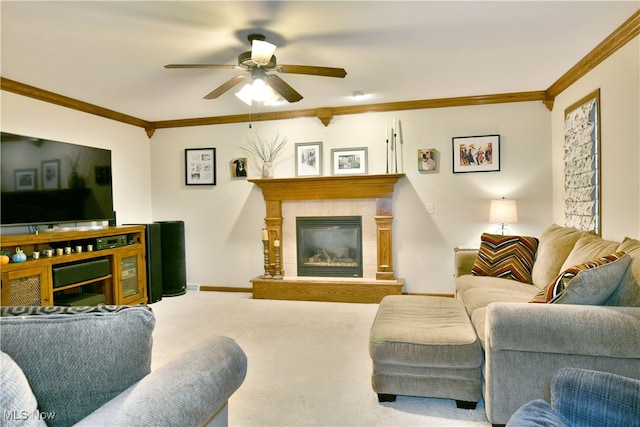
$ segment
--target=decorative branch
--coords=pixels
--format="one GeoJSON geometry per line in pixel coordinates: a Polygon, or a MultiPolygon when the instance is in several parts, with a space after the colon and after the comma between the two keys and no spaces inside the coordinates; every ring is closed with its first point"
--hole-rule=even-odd
{"type": "Polygon", "coordinates": [[[270,140],[265,140],[256,132],[254,137],[247,137],[247,146],[239,148],[260,159],[264,162],[273,162],[279,156],[286,145],[288,140],[287,137],[280,138],[279,134],[277,134],[270,140]]]}

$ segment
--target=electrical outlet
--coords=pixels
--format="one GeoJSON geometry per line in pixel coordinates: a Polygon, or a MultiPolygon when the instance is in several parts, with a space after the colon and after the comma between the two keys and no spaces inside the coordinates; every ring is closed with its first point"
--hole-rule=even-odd
{"type": "Polygon", "coordinates": [[[434,204],[433,202],[429,202],[427,203],[426,204],[426,209],[429,214],[434,214],[434,204]]]}

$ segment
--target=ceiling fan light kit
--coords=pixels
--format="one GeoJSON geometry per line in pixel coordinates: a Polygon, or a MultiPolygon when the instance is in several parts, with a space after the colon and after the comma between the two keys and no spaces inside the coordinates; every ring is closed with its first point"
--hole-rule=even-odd
{"type": "MultiPolygon", "coordinates": [[[[238,69],[249,71],[252,83],[246,85],[235,95],[249,105],[256,101],[265,105],[275,105],[284,99],[290,103],[297,102],[303,99],[302,95],[277,75],[273,74],[267,74],[267,71],[275,71],[279,73],[301,74],[341,78],[345,77],[347,73],[344,69],[339,68],[297,65],[277,65],[274,53],[277,46],[266,41],[263,34],[249,34],[248,39],[252,47],[251,51],[241,53],[238,57],[238,65],[208,64],[169,64],[164,68],[209,68],[238,69]]],[[[249,75],[245,74],[236,76],[219,86],[203,98],[207,99],[213,99],[217,98],[246,79],[249,75]]]]}

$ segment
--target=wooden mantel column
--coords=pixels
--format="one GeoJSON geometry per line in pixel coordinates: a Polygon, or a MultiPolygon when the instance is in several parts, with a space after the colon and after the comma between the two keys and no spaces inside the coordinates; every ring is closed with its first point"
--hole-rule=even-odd
{"type": "MultiPolygon", "coordinates": [[[[277,239],[282,243],[282,201],[326,200],[343,199],[358,199],[369,198],[376,199],[377,270],[376,275],[376,280],[394,280],[393,262],[392,227],[393,218],[392,209],[392,198],[395,184],[405,174],[384,174],[380,175],[358,175],[298,178],[260,179],[248,179],[261,189],[266,205],[266,214],[265,221],[269,236],[270,262],[274,265],[273,241],[277,239]]],[[[281,266],[284,265],[282,258],[283,249],[281,245],[281,266]]]]}
{"type": "Polygon", "coordinates": [[[377,265],[376,280],[394,280],[393,262],[392,258],[393,254],[392,245],[392,224],[393,220],[392,209],[392,198],[378,198],[376,201],[376,215],[375,219],[376,223],[377,249],[377,265]]]}

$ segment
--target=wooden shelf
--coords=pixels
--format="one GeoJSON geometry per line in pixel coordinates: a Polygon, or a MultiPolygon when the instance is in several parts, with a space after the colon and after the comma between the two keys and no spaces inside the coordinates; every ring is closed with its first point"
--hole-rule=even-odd
{"type": "Polygon", "coordinates": [[[53,288],[53,292],[57,292],[72,289],[79,287],[81,287],[85,285],[95,283],[112,278],[111,274],[104,276],[85,281],[72,284],[64,286],[56,287],[53,288]]]}

